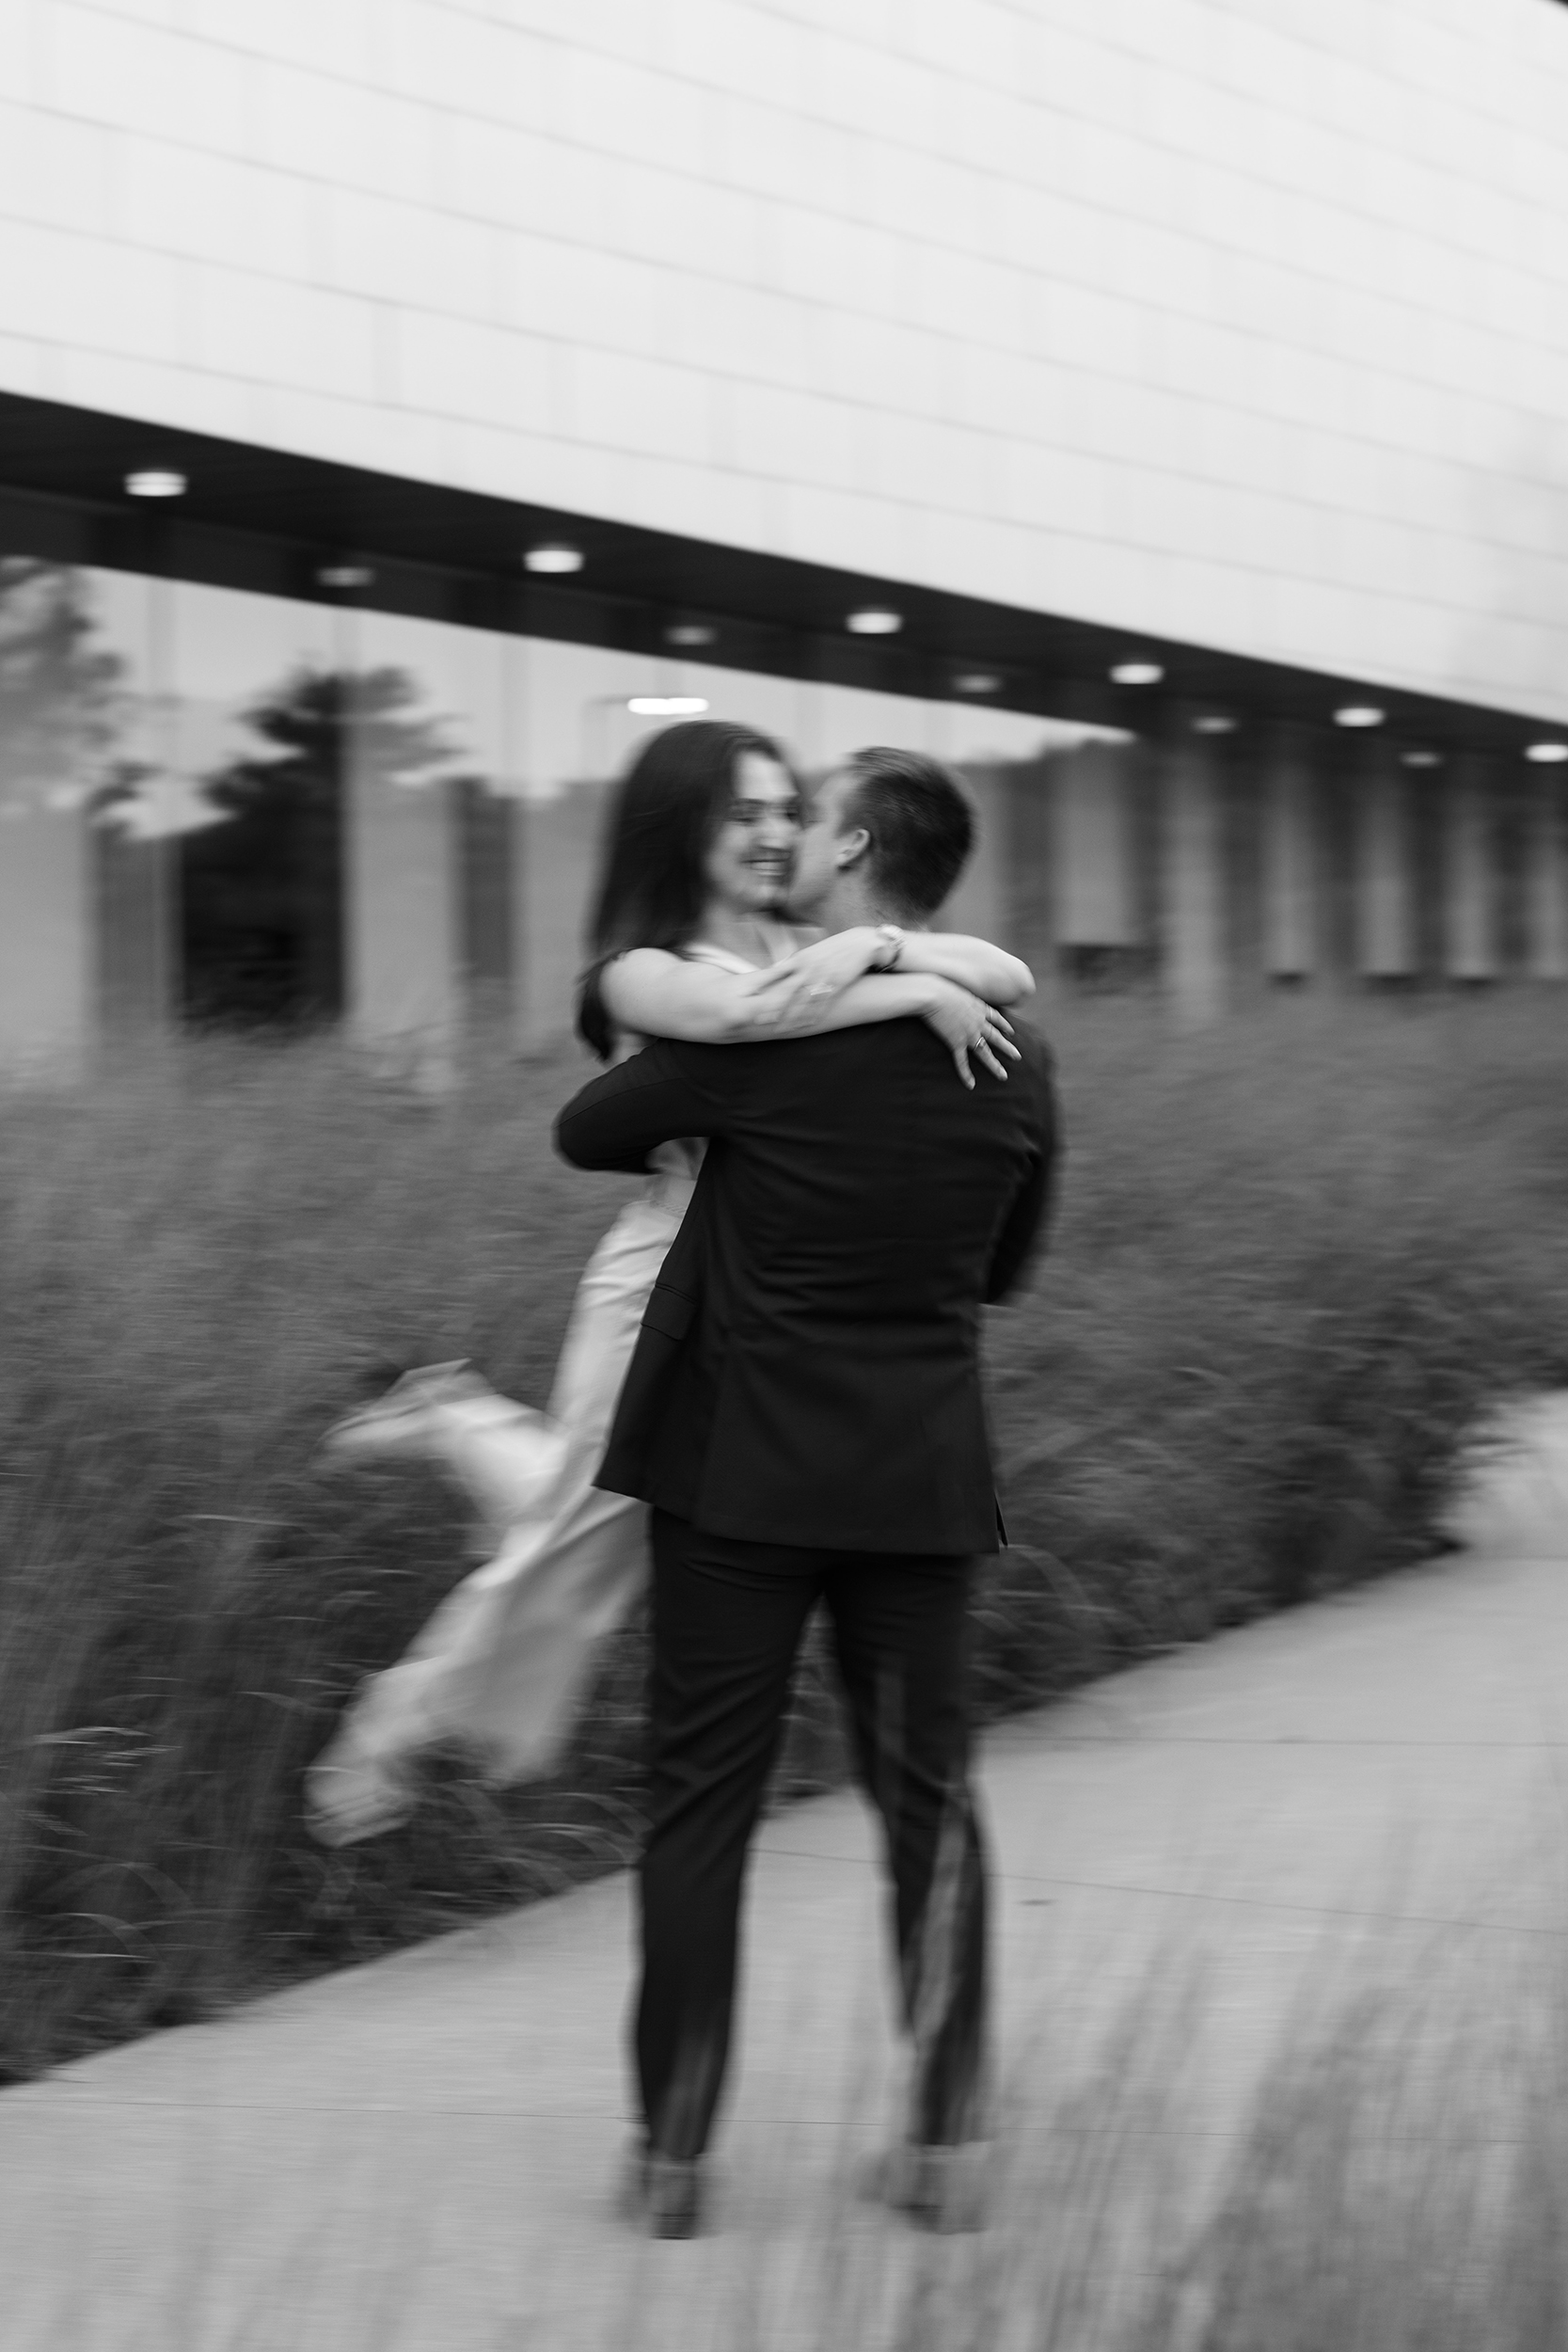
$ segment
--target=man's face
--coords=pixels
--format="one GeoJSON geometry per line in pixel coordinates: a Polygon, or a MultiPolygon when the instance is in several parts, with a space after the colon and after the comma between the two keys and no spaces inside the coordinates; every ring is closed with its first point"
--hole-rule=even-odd
{"type": "Polygon", "coordinates": [[[856,781],[848,769],[831,772],[818,787],[807,805],[796,851],[794,878],[787,899],[787,912],[799,919],[811,920],[838,880],[841,869],[840,851],[843,841],[843,809],[856,781]]]}
{"type": "Polygon", "coordinates": [[[705,857],[705,878],[713,899],[735,914],[773,912],[781,905],[791,879],[800,829],[800,800],[793,779],[778,762],[750,750],[737,759],[730,803],[705,857]]]}

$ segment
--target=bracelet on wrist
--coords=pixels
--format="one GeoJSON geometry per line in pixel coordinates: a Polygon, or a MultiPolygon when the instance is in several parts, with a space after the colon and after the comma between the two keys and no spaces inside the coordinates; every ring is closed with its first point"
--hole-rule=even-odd
{"type": "Polygon", "coordinates": [[[891,923],[886,923],[875,927],[879,948],[870,969],[884,973],[893,971],[897,965],[903,950],[906,934],[900,927],[891,923]]]}

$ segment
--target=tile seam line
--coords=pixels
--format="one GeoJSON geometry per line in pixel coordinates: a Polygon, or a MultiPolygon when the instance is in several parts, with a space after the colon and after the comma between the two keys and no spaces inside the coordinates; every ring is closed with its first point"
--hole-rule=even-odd
{"type": "MultiPolygon", "coordinates": [[[[1038,440],[944,414],[910,409],[894,412],[903,422],[967,436],[983,449],[1042,453],[1085,460],[1094,465],[1166,478],[1239,498],[1275,499],[1309,514],[1417,533],[1426,540],[1439,539],[1544,563],[1562,563],[1562,554],[1489,536],[1461,538],[1452,529],[1386,513],[1367,516],[1362,509],[1169,466],[1158,466],[1137,456],[1122,456],[1069,439],[1038,440]]],[[[327,300],[346,302],[375,315],[408,316],[436,324],[449,323],[528,341],[557,356],[585,349],[618,361],[652,366],[688,378],[698,387],[741,387],[790,400],[816,403],[880,422],[889,412],[876,401],[840,390],[823,391],[691,363],[623,345],[598,343],[466,314],[431,311],[397,298],[246,269],[230,274],[327,300]]],[[[1174,400],[1202,418],[1236,418],[1288,436],[1314,431],[1305,421],[1169,388],[1150,387],[1144,377],[1094,368],[1067,357],[1026,363],[1070,373],[1083,384],[1130,385],[1153,397],[1174,400]]],[[[257,388],[257,379],[199,362],[149,358],[135,351],[120,351],[35,334],[25,339],[43,348],[73,355],[101,351],[103,357],[257,388]]],[[[1522,494],[1561,491],[1563,486],[1516,475],[1469,457],[1445,460],[1419,453],[1420,462],[1450,467],[1473,486],[1490,484],[1522,494]]],[[[150,252],[182,267],[219,271],[223,265],[207,258],[102,237],[96,232],[23,219],[19,225],[54,236],[78,239],[92,246],[122,242],[132,253],[150,252]]],[[[826,480],[805,485],[798,474],[768,474],[717,459],[675,457],[673,461],[743,479],[823,489],[846,495],[845,485],[826,480]]],[[[437,417],[460,425],[504,432],[506,427],[461,411],[422,408],[404,401],[372,400],[376,412],[437,417]]],[[[1330,440],[1386,458],[1390,452],[1408,451],[1408,444],[1335,428],[1330,440]]],[[[920,507],[917,511],[956,514],[973,519],[1003,521],[1017,529],[1052,529],[1052,525],[1017,524],[1007,512],[964,507],[920,507]]],[[[345,403],[361,403],[363,395],[324,391],[315,387],[275,378],[270,388],[345,403]]],[[[1427,594],[1395,591],[1402,599],[1441,611],[1472,612],[1470,604],[1449,606],[1427,594]]],[[[942,329],[900,327],[899,331],[928,335],[961,351],[973,348],[962,336],[942,329]]],[[[1378,371],[1394,384],[1414,383],[1431,392],[1433,386],[1392,371],[1378,371]]],[[[1319,578],[1335,586],[1353,584],[1331,576],[1306,573],[1288,577],[1319,578]]],[[[1441,396],[1469,403],[1486,396],[1445,391],[1441,396]]],[[[1545,417],[1548,411],[1531,409],[1512,414],[1545,417]]],[[[586,443],[590,446],[617,451],[617,443],[586,443]]],[[[1274,580],[1283,577],[1277,571],[1262,571],[1261,576],[1274,580]]],[[[626,450],[620,453],[646,458],[647,451],[626,450]]],[[[847,495],[887,495],[850,488],[847,495]]],[[[1107,537],[1105,544],[1148,545],[1144,542],[1122,542],[1107,537]]],[[[1253,338],[1272,347],[1273,338],[1253,338]]]]}
{"type": "MultiPolygon", "coordinates": [[[[18,213],[0,215],[19,228],[52,236],[79,239],[94,247],[119,246],[131,253],[154,255],[182,267],[214,270],[337,300],[524,337],[567,348],[578,348],[582,341],[515,325],[497,315],[431,309],[404,295],[372,292],[313,274],[305,278],[246,264],[232,266],[208,254],[18,213]]],[[[1134,389],[1189,405],[1205,415],[1233,415],[1286,431],[1309,429],[1302,421],[1223,396],[1208,397],[1173,385],[1151,386],[1147,373],[1110,365],[1095,366],[1069,354],[1043,354],[1015,343],[982,343],[957,327],[873,311],[875,322],[895,334],[926,338],[965,355],[979,349],[1031,369],[1052,369],[1134,389]]],[[[570,254],[608,254],[619,262],[687,282],[696,279],[807,310],[814,325],[840,318],[858,319],[865,315],[861,307],[718,272],[701,273],[619,245],[610,246],[547,230],[521,230],[494,218],[440,206],[431,208],[448,221],[470,226],[488,234],[534,239],[570,254]]],[[[1156,298],[1119,294],[1109,297],[1141,320],[1148,315],[1273,351],[1281,351],[1338,369],[1354,369],[1356,358],[1291,337],[1174,307],[1156,298]]],[[[1378,362],[1371,372],[1380,379],[1448,402],[1501,410],[1504,405],[1496,393],[1433,379],[1408,368],[1378,362]]],[[[1477,327],[1468,330],[1490,348],[1501,343],[1568,370],[1568,333],[1560,344],[1532,341],[1512,330],[1477,327]]],[[[851,396],[724,372],[723,380],[752,383],[790,397],[832,399],[853,405],[851,396]]],[[[373,195],[285,167],[256,167],[328,194],[373,195]]],[[[1408,451],[1408,440],[1376,437],[1336,426],[1333,437],[1382,453],[1408,451]]],[[[587,347],[663,366],[679,367],[684,363],[630,344],[593,343],[587,347]]],[[[1556,424],[1555,405],[1507,406],[1510,420],[1522,416],[1556,424]]],[[[1090,293],[1102,293],[1091,278],[1038,278],[1043,291],[1059,282],[1090,293]]],[[[1448,322],[1453,314],[1405,302],[1402,306],[1416,318],[1448,322]]],[[[938,419],[993,439],[1012,437],[993,428],[945,418],[938,419]]],[[[1291,265],[1293,274],[1330,287],[1338,281],[1291,265]]],[[[1495,469],[1466,457],[1453,462],[1484,475],[1495,469]]],[[[206,156],[214,151],[182,145],[180,151],[206,156]]],[[[1568,302],[1567,274],[1559,288],[1568,302]]],[[[1499,472],[1499,478],[1512,484],[1520,478],[1499,472]]],[[[377,197],[377,200],[397,203],[404,199],[377,197]]],[[[944,246],[939,249],[951,253],[964,249],[944,246]]]]}
{"type": "MultiPolygon", "coordinates": [[[[72,2104],[80,2110],[174,2113],[185,2116],[310,2114],[325,2117],[356,2118],[382,2115],[514,2122],[519,2120],[596,2126],[610,2121],[625,2128],[623,2110],[497,2106],[435,2106],[420,2103],[333,2105],[302,2100],[275,2105],[249,2099],[219,2102],[156,2098],[115,2099],[106,2094],[86,2094],[72,2104]]],[[[1025,2124],[1024,2130],[1090,2135],[1118,2130],[1115,2122],[1101,2124],[1070,2122],[1025,2124]]],[[[845,2131],[845,2118],[831,2115],[789,2117],[792,2127],[845,2131]]],[[[17,2103],[36,2110],[44,2110],[53,2102],[36,2095],[17,2103]]],[[[849,2127],[872,2137],[880,2134],[880,2124],[869,2122],[849,2127]]],[[[1506,2136],[1496,2144],[1513,2145],[1513,2138],[1506,2136]]],[[[1198,2128],[1210,2134],[1220,2127],[1212,2125],[1198,2128]]]]}
{"type": "MultiPolygon", "coordinates": [[[[1196,1888],[1081,1879],[1009,1869],[999,1861],[993,1874],[999,1889],[1020,1884],[1065,1887],[1091,1894],[1127,1896],[1326,1919],[1340,1918],[1396,1925],[1419,1925],[1461,1929],[1480,1933],[1528,1935],[1557,1942],[1568,1941],[1568,1929],[1449,1915],[1430,1915],[1338,1904],[1308,1904],[1258,1896],[1245,1896],[1196,1888]]],[[[816,1855],[809,1851],[770,1846],[758,1850],[768,1854],[870,1872],[875,1867],[869,1857],[816,1855]]]]}
{"type": "MultiPolygon", "coordinates": [[[[623,2109],[542,2109],[508,2106],[433,2106],[421,2104],[325,2105],[319,2102],[292,2101],[278,2106],[248,2099],[219,2102],[152,2099],[115,2100],[97,2095],[91,2103],[97,2113],[170,2113],[186,2117],[308,2114],[324,2118],[403,2117],[411,2121],[428,2118],[512,2122],[524,2120],[544,2123],[598,2127],[611,2123],[624,2133],[627,2122],[623,2109]]],[[[834,2115],[792,2116],[787,2119],[792,2127],[844,2132],[845,2120],[834,2115]]],[[[880,2126],[868,2123],[851,2127],[875,2137],[880,2126]]],[[[45,2110],[46,2103],[40,2098],[25,2103],[36,2111],[45,2110]]],[[[1074,2126],[1091,2132],[1105,2126],[1074,2126]]],[[[77,2104],[84,2112],[89,2103],[85,2099],[77,2104]]]]}
{"type": "MultiPolygon", "coordinates": [[[[763,96],[733,89],[595,42],[524,26],[524,35],[568,56],[580,52],[705,92],[796,116],[851,139],[864,135],[800,105],[786,107],[763,96]]],[[[188,27],[153,24],[150,29],[163,39],[190,43],[258,62],[372,91],[399,103],[436,107],[444,112],[459,112],[439,101],[411,98],[405,93],[330,67],[304,65],[268,51],[252,49],[236,40],[191,31],[188,27]]],[[[1180,84],[1212,90],[1217,84],[1184,68],[1180,60],[1156,56],[1098,34],[1084,36],[1073,33],[1068,37],[1131,60],[1141,69],[1164,72],[1180,84]]],[[[1422,97],[1454,109],[1460,116],[1497,127],[1516,138],[1522,129],[1517,121],[1428,83],[1418,85],[1422,97]]],[[[893,53],[899,60],[927,70],[941,82],[955,78],[974,87],[1006,98],[1016,95],[1015,85],[957,71],[949,64],[929,62],[896,47],[893,53]]],[[[67,0],[76,12],[105,17],[118,24],[148,28],[148,20],[113,5],[113,0],[67,0]]],[[[1395,96],[1402,96],[1410,87],[1374,59],[1353,57],[1350,66],[1395,96]]],[[[1292,119],[1354,145],[1355,137],[1329,117],[1290,108],[1292,119]]],[[[1283,36],[1283,45],[1302,47],[1341,67],[1347,62],[1344,53],[1291,35],[1283,36]]],[[[829,37],[863,50],[874,60],[886,61],[887,48],[832,29],[829,37]]],[[[1216,86],[1247,108],[1258,104],[1258,91],[1243,84],[1222,81],[1216,86]]],[[[1092,121],[1097,119],[1053,105],[1047,99],[1022,102],[1048,114],[1092,121]]],[[[814,30],[823,29],[817,24],[783,11],[759,8],[755,12],[814,30]]],[[[457,11],[476,23],[499,24],[503,32],[519,29],[481,11],[462,8],[457,11]]],[[[1550,155],[1557,151],[1548,134],[1526,124],[1524,133],[1550,155]]],[[[1201,159],[1201,150],[1174,147],[1168,140],[1149,139],[1165,152],[1201,159]]],[[[1037,22],[1021,8],[1007,11],[1021,25],[1037,22]]],[[[928,157],[930,151],[909,144],[907,151],[928,157]]],[[[467,119],[499,122],[503,118],[472,115],[467,119]]],[[[1568,85],[1567,58],[1562,79],[1568,85]]]]}
{"type": "MultiPolygon", "coordinates": [[[[496,117],[475,115],[436,100],[409,98],[403,93],[372,86],[372,95],[427,114],[438,114],[459,122],[480,122],[509,130],[516,136],[565,148],[614,164],[629,162],[641,168],[665,172],[706,189],[718,188],[753,202],[788,203],[818,218],[840,221],[847,215],[827,212],[797,198],[785,198],[672,163],[627,156],[619,148],[602,146],[555,128],[538,130],[496,117]]],[[[1275,179],[1242,164],[1225,167],[1230,177],[1291,198],[1311,200],[1353,227],[1370,221],[1402,235],[1421,236],[1423,231],[1407,221],[1366,210],[1300,183],[1275,179]]],[[[1033,193],[1055,195],[1117,220],[1148,228],[1149,216],[1124,210],[1100,197],[1083,197],[1051,183],[1023,181],[971,160],[942,156],[936,159],[947,167],[969,174],[977,181],[1007,191],[1022,187],[1033,193]]],[[[140,131],[134,125],[74,112],[50,100],[17,102],[23,111],[48,113],[104,132],[240,162],[253,168],[283,168],[248,154],[236,159],[216,147],[171,137],[166,133],[140,131]]],[[[361,91],[368,86],[350,76],[325,69],[296,66],[263,52],[247,51],[230,43],[211,40],[205,36],[179,33],[169,37],[212,48],[251,62],[278,65],[286,72],[296,72],[361,91]]],[[[687,81],[687,76],[667,76],[721,97],[736,97],[741,103],[760,106],[791,119],[815,123],[849,141],[867,136],[796,108],[785,108],[767,101],[687,81]]],[[[1134,145],[1148,145],[1180,162],[1204,166],[1210,160],[1201,150],[1178,147],[1167,141],[1131,132],[1123,133],[1117,127],[1117,135],[1134,145]]],[[[1496,266],[1500,259],[1547,287],[1560,286],[1560,280],[1544,276],[1531,265],[1497,251],[1465,245],[1459,248],[1484,267],[1496,266]]],[[[1499,191],[1492,182],[1465,183],[1531,219],[1539,215],[1543,208],[1510,191],[1499,191]]],[[[121,24],[142,20],[127,20],[117,8],[98,5],[98,0],[70,0],[70,5],[121,24]]],[[[895,151],[930,163],[932,151],[882,135],[895,151]]],[[[1245,255],[1252,250],[1208,234],[1200,241],[1224,251],[1245,255]]],[[[974,259],[973,248],[934,238],[927,240],[941,250],[970,254],[974,259]]],[[[1072,111],[1065,119],[1095,128],[1104,127],[1098,118],[1072,111]]],[[[1451,249],[1453,239],[1441,240],[1428,231],[1428,241],[1441,253],[1451,249]]],[[[878,222],[855,222],[884,234],[900,233],[878,222]]],[[[595,50],[594,54],[623,61],[617,52],[595,50]]],[[[1436,164],[1422,167],[1440,177],[1436,164]]],[[[1064,109],[1045,107],[1045,112],[1061,115],[1064,109]]],[[[1323,273],[1324,282],[1337,282],[1323,273]]]]}
{"type": "MultiPolygon", "coordinates": [[[[1242,1747],[1259,1749],[1289,1746],[1340,1751],[1373,1749],[1447,1753],[1495,1752],[1535,1754],[1568,1747],[1568,1740],[1449,1740],[1418,1738],[1405,1739],[1355,1736],[1182,1734],[1111,1734],[1038,1735],[1046,1752],[1110,1749],[1128,1754],[1176,1747],[1242,1747]]],[[[1037,1735],[1020,1734],[1021,1740],[1037,1735]]]]}
{"type": "MultiPolygon", "coordinates": [[[[221,148],[70,111],[53,103],[0,101],[24,114],[43,114],[110,136],[237,165],[242,168],[295,180],[315,190],[369,198],[514,235],[540,235],[576,249],[616,252],[620,257],[647,263],[647,256],[621,246],[607,247],[594,240],[562,238],[558,232],[525,230],[491,215],[467,213],[442,200],[424,205],[362,183],[343,183],[294,166],[248,155],[236,157],[221,148]]],[[[827,210],[805,199],[751,188],[666,162],[626,157],[614,149],[599,149],[557,132],[531,132],[519,127],[516,135],[617,164],[630,162],[634,167],[676,180],[701,190],[721,192],[753,204],[792,210],[831,227],[848,227],[870,234],[912,242],[910,231],[849,213],[827,210]]],[[[1203,250],[1259,263],[1313,285],[1342,289],[1343,278],[1325,269],[1316,270],[1296,262],[1259,254],[1255,246],[1228,243],[1211,232],[1185,231],[1190,241],[1203,250]]],[[[1009,191],[1022,185],[1031,192],[1056,198],[1111,220],[1144,229],[1160,226],[1146,214],[1120,208],[1099,198],[1080,196],[1064,188],[981,173],[1009,191]]],[[[1552,277],[1527,262],[1494,252],[1465,247],[1466,256],[1486,271],[1502,260],[1544,294],[1568,296],[1568,273],[1552,277]]],[[[1016,262],[1002,260],[969,244],[957,243],[933,234],[922,234],[919,243],[936,251],[1030,278],[1041,275],[1016,262]]],[[[1450,251],[1452,242],[1351,206],[1332,207],[1352,225],[1393,229],[1398,234],[1421,236],[1440,256],[1450,251]]],[[[1397,308],[1417,320],[1451,321],[1452,313],[1371,285],[1354,289],[1383,308],[1397,308]]],[[[1174,310],[1148,295],[1118,293],[1109,297],[1141,310],[1145,309],[1218,327],[1221,332],[1247,334],[1255,331],[1203,318],[1195,311],[1174,310]]],[[[1476,328],[1477,335],[1499,336],[1532,352],[1568,350],[1568,338],[1560,344],[1531,342],[1511,329],[1476,328]]],[[[1101,280],[1087,275],[1064,281],[1095,293],[1104,293],[1101,280]]],[[[1235,178],[1270,187],[1277,184],[1238,167],[1235,178]]],[[[798,302],[812,299],[779,287],[760,289],[798,302]]],[[[720,282],[757,290],[753,279],[721,276],[720,282]]],[[[1272,336],[1266,340],[1310,352],[1312,346],[1291,343],[1287,337],[1272,336]]],[[[1390,370],[1398,380],[1423,383],[1426,379],[1390,370]]],[[[942,334],[942,328],[921,326],[909,331],[942,334]]],[[[655,262],[650,266],[678,268],[680,264],[655,262]]],[[[61,233],[103,234],[62,230],[61,233]]],[[[890,326],[907,324],[888,317],[890,326]]],[[[52,227],[52,223],[37,222],[30,225],[52,227]]]]}
{"type": "MultiPolygon", "coordinates": [[[[1132,60],[1136,65],[1162,67],[1180,73],[1181,64],[1146,49],[1138,49],[1113,35],[1097,32],[1072,37],[1132,60]]],[[[1344,51],[1312,40],[1307,30],[1295,28],[1282,34],[1273,27],[1268,29],[1283,46],[1299,48],[1337,64],[1345,63],[1344,51]]],[[[1423,96],[1432,96],[1484,121],[1507,124],[1507,119],[1426,84],[1419,85],[1423,96]]],[[[1038,27],[1039,19],[1032,8],[1015,0],[990,0],[1007,18],[1021,26],[1038,27]]],[[[768,5],[768,0],[745,0],[757,13],[792,24],[817,23],[785,8],[768,5]]],[[[1383,81],[1392,81],[1402,93],[1408,86],[1377,61],[1363,56],[1351,60],[1360,70],[1383,81]]],[[[1408,0],[1392,0],[1392,12],[1430,32],[1430,24],[1408,0]]],[[[1233,20],[1237,12],[1233,7],[1213,5],[1213,0],[1199,0],[1218,30],[1233,20]]],[[[834,36],[879,57],[886,52],[853,33],[834,36]]],[[[1250,103],[1257,103],[1257,90],[1245,85],[1227,82],[1223,86],[1250,103]]],[[[1006,92],[1008,86],[1005,81],[992,82],[976,76],[963,76],[980,87],[1006,92]]],[[[1540,70],[1533,60],[1520,59],[1521,70],[1533,73],[1540,70]]],[[[1568,50],[1563,51],[1560,78],[1568,83],[1568,50]]],[[[1469,48],[1483,46],[1466,35],[1456,36],[1469,48]]],[[[931,72],[944,75],[950,69],[933,63],[931,72]]],[[[1552,144],[1544,130],[1538,135],[1544,147],[1552,144]]],[[[1308,120],[1319,120],[1318,117],[1301,117],[1308,120]]],[[[465,8],[465,14],[477,13],[465,8]]]]}

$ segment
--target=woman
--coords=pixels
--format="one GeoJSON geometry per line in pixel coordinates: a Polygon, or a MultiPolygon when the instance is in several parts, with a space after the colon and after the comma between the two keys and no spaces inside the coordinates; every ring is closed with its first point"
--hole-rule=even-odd
{"type": "MultiPolygon", "coordinates": [[[[541,1773],[556,1761],[599,1638],[624,1617],[645,1578],[644,1506],[592,1486],[651,1287],[692,1195],[704,1146],[694,1142],[660,1147],[655,1171],[595,1248],[578,1291],[546,1415],[504,1403],[461,1365],[411,1374],[383,1404],[340,1426],[339,1450],[381,1450],[403,1430],[422,1444],[438,1420],[447,1433],[439,1447],[501,1527],[496,1555],[448,1596],[402,1661],[363,1684],[307,1778],[308,1820],[318,1838],[341,1845],[393,1826],[412,1809],[411,1760],[439,1741],[465,1744],[498,1782],[541,1773]]],[[[649,1035],[719,1043],[810,1035],[826,1029],[920,1016],[945,1041],[967,1085],[971,1051],[1003,1077],[1008,1025],[990,1004],[1015,1001],[1034,987],[1026,965],[982,941],[923,932],[895,938],[899,970],[880,972],[890,943],[871,929],[818,939],[781,919],[800,819],[800,790],[776,743],[750,729],[701,721],[668,729],[646,745],[623,783],[610,823],[578,1025],[602,1059],[649,1035]]]]}

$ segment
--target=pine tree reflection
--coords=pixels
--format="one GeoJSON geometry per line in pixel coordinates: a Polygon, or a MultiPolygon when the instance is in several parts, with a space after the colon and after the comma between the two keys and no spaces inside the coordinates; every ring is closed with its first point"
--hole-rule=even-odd
{"type": "Polygon", "coordinates": [[[71,806],[90,797],[96,774],[117,733],[124,667],[116,653],[88,644],[95,627],[82,574],[55,563],[24,557],[0,557],[0,801],[13,805],[71,806]]]}
{"type": "Polygon", "coordinates": [[[204,781],[204,796],[222,820],[187,835],[182,845],[183,1010],[190,1021],[229,1025],[299,1026],[336,1019],[344,1009],[343,855],[345,781],[351,770],[370,788],[415,788],[451,771],[451,749],[437,721],[410,715],[420,696],[408,673],[389,666],[355,674],[301,667],[289,675],[247,712],[245,721],[268,750],[235,761],[204,781]]]}

